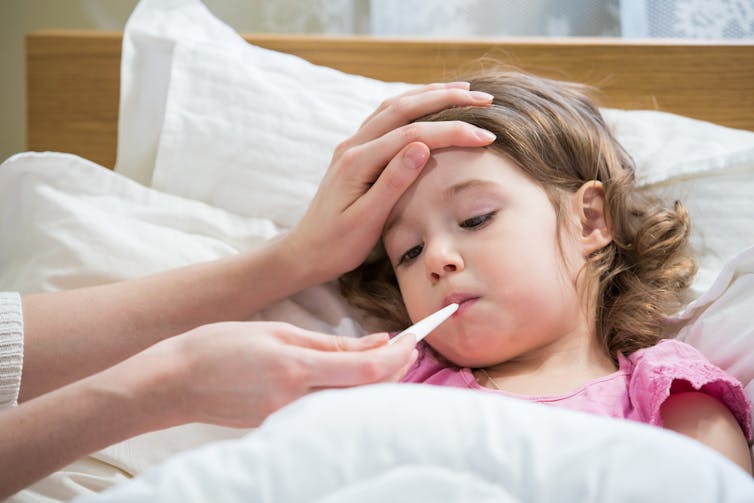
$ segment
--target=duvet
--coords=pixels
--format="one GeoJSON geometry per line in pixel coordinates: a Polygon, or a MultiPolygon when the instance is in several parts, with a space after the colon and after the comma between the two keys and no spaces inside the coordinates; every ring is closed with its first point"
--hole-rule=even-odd
{"type": "Polygon", "coordinates": [[[82,502],[110,502],[151,501],[172,502],[211,501],[234,502],[484,502],[664,502],[678,501],[754,502],[754,483],[749,475],[712,450],[670,431],[622,420],[616,420],[465,390],[408,384],[382,384],[355,389],[320,392],[302,399],[271,416],[262,426],[241,439],[218,442],[179,455],[134,480],[99,495],[78,500],[82,502]]]}

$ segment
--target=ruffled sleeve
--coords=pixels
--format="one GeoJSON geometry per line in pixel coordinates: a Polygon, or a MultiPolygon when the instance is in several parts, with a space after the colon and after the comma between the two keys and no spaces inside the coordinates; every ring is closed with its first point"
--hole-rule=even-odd
{"type": "Polygon", "coordinates": [[[634,368],[629,384],[629,395],[643,422],[655,425],[662,426],[660,410],[663,403],[673,392],[695,390],[712,396],[728,407],[740,425],[747,439],[751,440],[751,415],[750,404],[739,381],[710,362],[695,348],[685,343],[675,340],[663,340],[655,346],[637,351],[628,358],[634,368]]]}

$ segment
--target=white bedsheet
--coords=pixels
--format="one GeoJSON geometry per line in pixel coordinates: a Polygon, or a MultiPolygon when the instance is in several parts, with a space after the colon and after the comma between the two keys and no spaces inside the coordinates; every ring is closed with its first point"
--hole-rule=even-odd
{"type": "Polygon", "coordinates": [[[270,417],[259,429],[240,440],[220,442],[174,457],[165,464],[128,483],[96,496],[81,498],[80,503],[149,501],[172,502],[384,502],[593,502],[754,502],[754,483],[750,476],[710,449],[675,433],[627,421],[610,419],[471,391],[422,385],[390,384],[318,393],[297,402],[270,417]]]}

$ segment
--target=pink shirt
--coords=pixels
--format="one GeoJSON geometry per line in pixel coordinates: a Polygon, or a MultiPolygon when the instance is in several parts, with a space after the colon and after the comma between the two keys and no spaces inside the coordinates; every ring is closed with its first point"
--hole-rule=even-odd
{"type": "Polygon", "coordinates": [[[657,345],[637,351],[627,358],[619,354],[619,369],[613,373],[586,383],[574,391],[560,395],[528,396],[488,389],[478,384],[470,369],[452,365],[423,341],[416,345],[420,355],[401,381],[405,382],[469,388],[612,417],[628,419],[662,427],[660,408],[665,399],[673,392],[693,389],[715,397],[729,408],[739,423],[747,439],[751,439],[750,405],[741,385],[736,379],[711,363],[695,348],[682,342],[670,339],[661,341],[657,345]]]}

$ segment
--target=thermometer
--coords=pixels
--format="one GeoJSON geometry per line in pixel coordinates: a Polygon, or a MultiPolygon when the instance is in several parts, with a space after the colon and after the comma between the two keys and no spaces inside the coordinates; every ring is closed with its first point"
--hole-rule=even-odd
{"type": "Polygon", "coordinates": [[[390,340],[388,344],[393,344],[402,337],[408,334],[413,334],[416,338],[416,342],[419,342],[438,326],[456,312],[459,306],[457,303],[452,303],[439,310],[416,323],[401,332],[390,340]]]}

